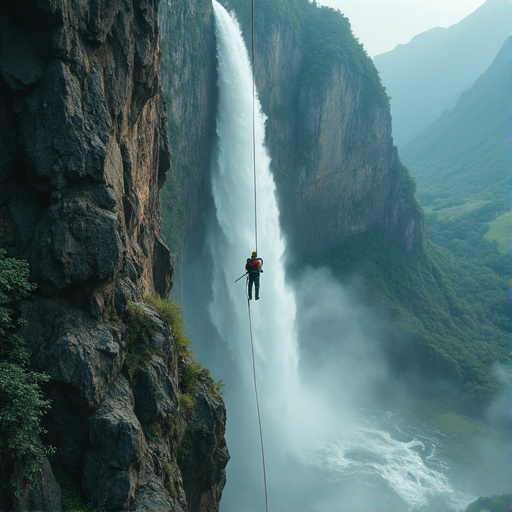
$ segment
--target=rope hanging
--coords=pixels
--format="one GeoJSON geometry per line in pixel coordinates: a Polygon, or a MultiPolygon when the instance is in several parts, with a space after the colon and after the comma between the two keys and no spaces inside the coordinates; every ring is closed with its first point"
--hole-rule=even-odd
{"type": "MultiPolygon", "coordinates": [[[[257,196],[256,163],[255,123],[255,98],[256,94],[255,77],[255,70],[254,65],[255,61],[254,54],[254,0],[251,0],[251,52],[252,74],[252,138],[253,160],[253,175],[254,197],[254,220],[255,242],[255,249],[258,253],[258,235],[257,212],[257,196]]],[[[265,512],[268,512],[268,497],[265,456],[259,399],[258,392],[256,366],[255,361],[254,344],[252,322],[250,302],[247,292],[248,317],[249,321],[250,338],[252,362],[254,390],[255,394],[258,422],[262,461],[265,507],[265,512]]],[[[247,277],[246,283],[248,287],[249,276],[247,277]]]]}
{"type": "Polygon", "coordinates": [[[256,155],[255,132],[255,99],[256,93],[254,61],[255,63],[254,52],[255,54],[254,45],[254,0],[251,0],[251,52],[252,74],[252,139],[253,161],[254,206],[254,218],[255,240],[255,249],[258,253],[258,236],[257,213],[257,192],[256,169],[256,155]]]}
{"type": "Polygon", "coordinates": [[[264,446],[262,428],[257,382],[254,347],[252,323],[250,303],[249,299],[247,300],[248,308],[249,327],[250,333],[251,352],[252,360],[253,378],[257,412],[259,432],[261,450],[263,473],[264,492],[265,504],[265,512],[268,512],[268,494],[267,487],[266,468],[264,446]]]}

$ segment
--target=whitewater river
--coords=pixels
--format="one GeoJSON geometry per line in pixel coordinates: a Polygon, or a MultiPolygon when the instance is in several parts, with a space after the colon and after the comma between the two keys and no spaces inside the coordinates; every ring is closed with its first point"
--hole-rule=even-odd
{"type": "Polygon", "coordinates": [[[385,411],[367,410],[362,412],[361,420],[348,435],[344,435],[332,442],[327,442],[322,449],[305,457],[304,462],[316,468],[319,477],[323,484],[319,494],[323,496],[317,510],[335,511],[354,510],[401,512],[421,510],[430,512],[439,511],[465,510],[466,506],[476,498],[466,492],[456,490],[450,482],[450,475],[454,470],[442,452],[443,446],[451,441],[445,435],[416,422],[412,423],[402,416],[385,411]]]}

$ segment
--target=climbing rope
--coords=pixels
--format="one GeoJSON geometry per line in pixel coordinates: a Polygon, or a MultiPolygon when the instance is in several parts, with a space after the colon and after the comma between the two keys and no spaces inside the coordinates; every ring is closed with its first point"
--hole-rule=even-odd
{"type": "Polygon", "coordinates": [[[252,359],[253,379],[258,421],[259,432],[261,452],[262,460],[265,506],[265,512],[268,512],[268,493],[267,488],[266,467],[264,446],[260,407],[259,402],[256,367],[255,361],[254,344],[251,313],[250,302],[247,298],[249,325],[250,337],[251,353],[252,359]]]}
{"type": "Polygon", "coordinates": [[[254,66],[255,60],[254,56],[255,52],[254,37],[254,0],[251,0],[251,52],[252,74],[252,139],[253,161],[253,177],[254,199],[254,217],[255,239],[255,250],[258,251],[258,236],[257,213],[257,192],[256,169],[256,155],[255,132],[255,98],[256,94],[255,77],[255,70],[254,66]]]}
{"type": "MultiPolygon", "coordinates": [[[[257,188],[256,157],[255,128],[255,99],[256,95],[255,74],[255,60],[254,56],[255,52],[254,37],[254,0],[251,0],[251,52],[252,74],[252,138],[253,160],[253,177],[254,199],[254,220],[255,242],[255,249],[258,253],[258,235],[257,212],[257,188]]],[[[264,495],[265,503],[265,512],[268,512],[268,497],[265,456],[262,426],[258,392],[256,365],[255,361],[254,344],[251,311],[248,289],[249,276],[247,276],[246,285],[249,327],[252,362],[253,378],[255,396],[257,413],[263,472],[264,495]]]]}

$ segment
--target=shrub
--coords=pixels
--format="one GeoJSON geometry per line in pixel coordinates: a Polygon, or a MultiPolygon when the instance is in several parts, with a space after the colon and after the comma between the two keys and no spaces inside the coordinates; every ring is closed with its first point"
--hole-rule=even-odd
{"type": "MultiPolygon", "coordinates": [[[[18,325],[14,316],[16,303],[29,295],[36,286],[29,282],[29,268],[27,262],[5,257],[5,250],[0,249],[0,336],[3,342],[5,336],[18,325]]],[[[6,355],[4,353],[0,353],[1,357],[6,355]]]]}
{"type": "Polygon", "coordinates": [[[153,307],[157,312],[170,326],[178,355],[178,357],[189,360],[195,359],[191,346],[191,341],[187,334],[185,327],[185,319],[183,315],[183,308],[175,302],[173,298],[166,300],[156,296],[151,296],[146,298],[146,303],[153,307]]]}
{"type": "Polygon", "coordinates": [[[128,328],[126,342],[127,353],[124,365],[126,372],[131,380],[133,379],[135,372],[150,360],[152,353],[150,345],[150,340],[157,330],[157,326],[148,314],[144,310],[140,304],[129,302],[126,309],[125,320],[128,328]]]}

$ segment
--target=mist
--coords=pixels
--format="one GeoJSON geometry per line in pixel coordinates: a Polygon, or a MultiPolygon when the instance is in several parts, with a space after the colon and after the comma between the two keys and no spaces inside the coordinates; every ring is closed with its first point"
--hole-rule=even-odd
{"type": "Polygon", "coordinates": [[[494,372],[501,389],[499,394],[486,411],[486,421],[496,429],[496,436],[481,439],[480,444],[475,447],[475,451],[481,460],[482,469],[480,479],[480,485],[486,489],[488,495],[509,494],[512,480],[512,446],[511,442],[512,436],[512,368],[510,364],[495,364],[494,372]]]}
{"type": "Polygon", "coordinates": [[[343,403],[345,409],[360,408],[363,404],[369,406],[373,401],[373,391],[389,380],[388,370],[381,349],[387,331],[385,319],[363,302],[364,291],[363,284],[355,279],[343,287],[336,280],[329,269],[309,267],[301,270],[294,286],[298,303],[298,332],[301,355],[301,368],[302,378],[315,385],[320,385],[325,392],[334,392],[337,400],[343,403]]]}

